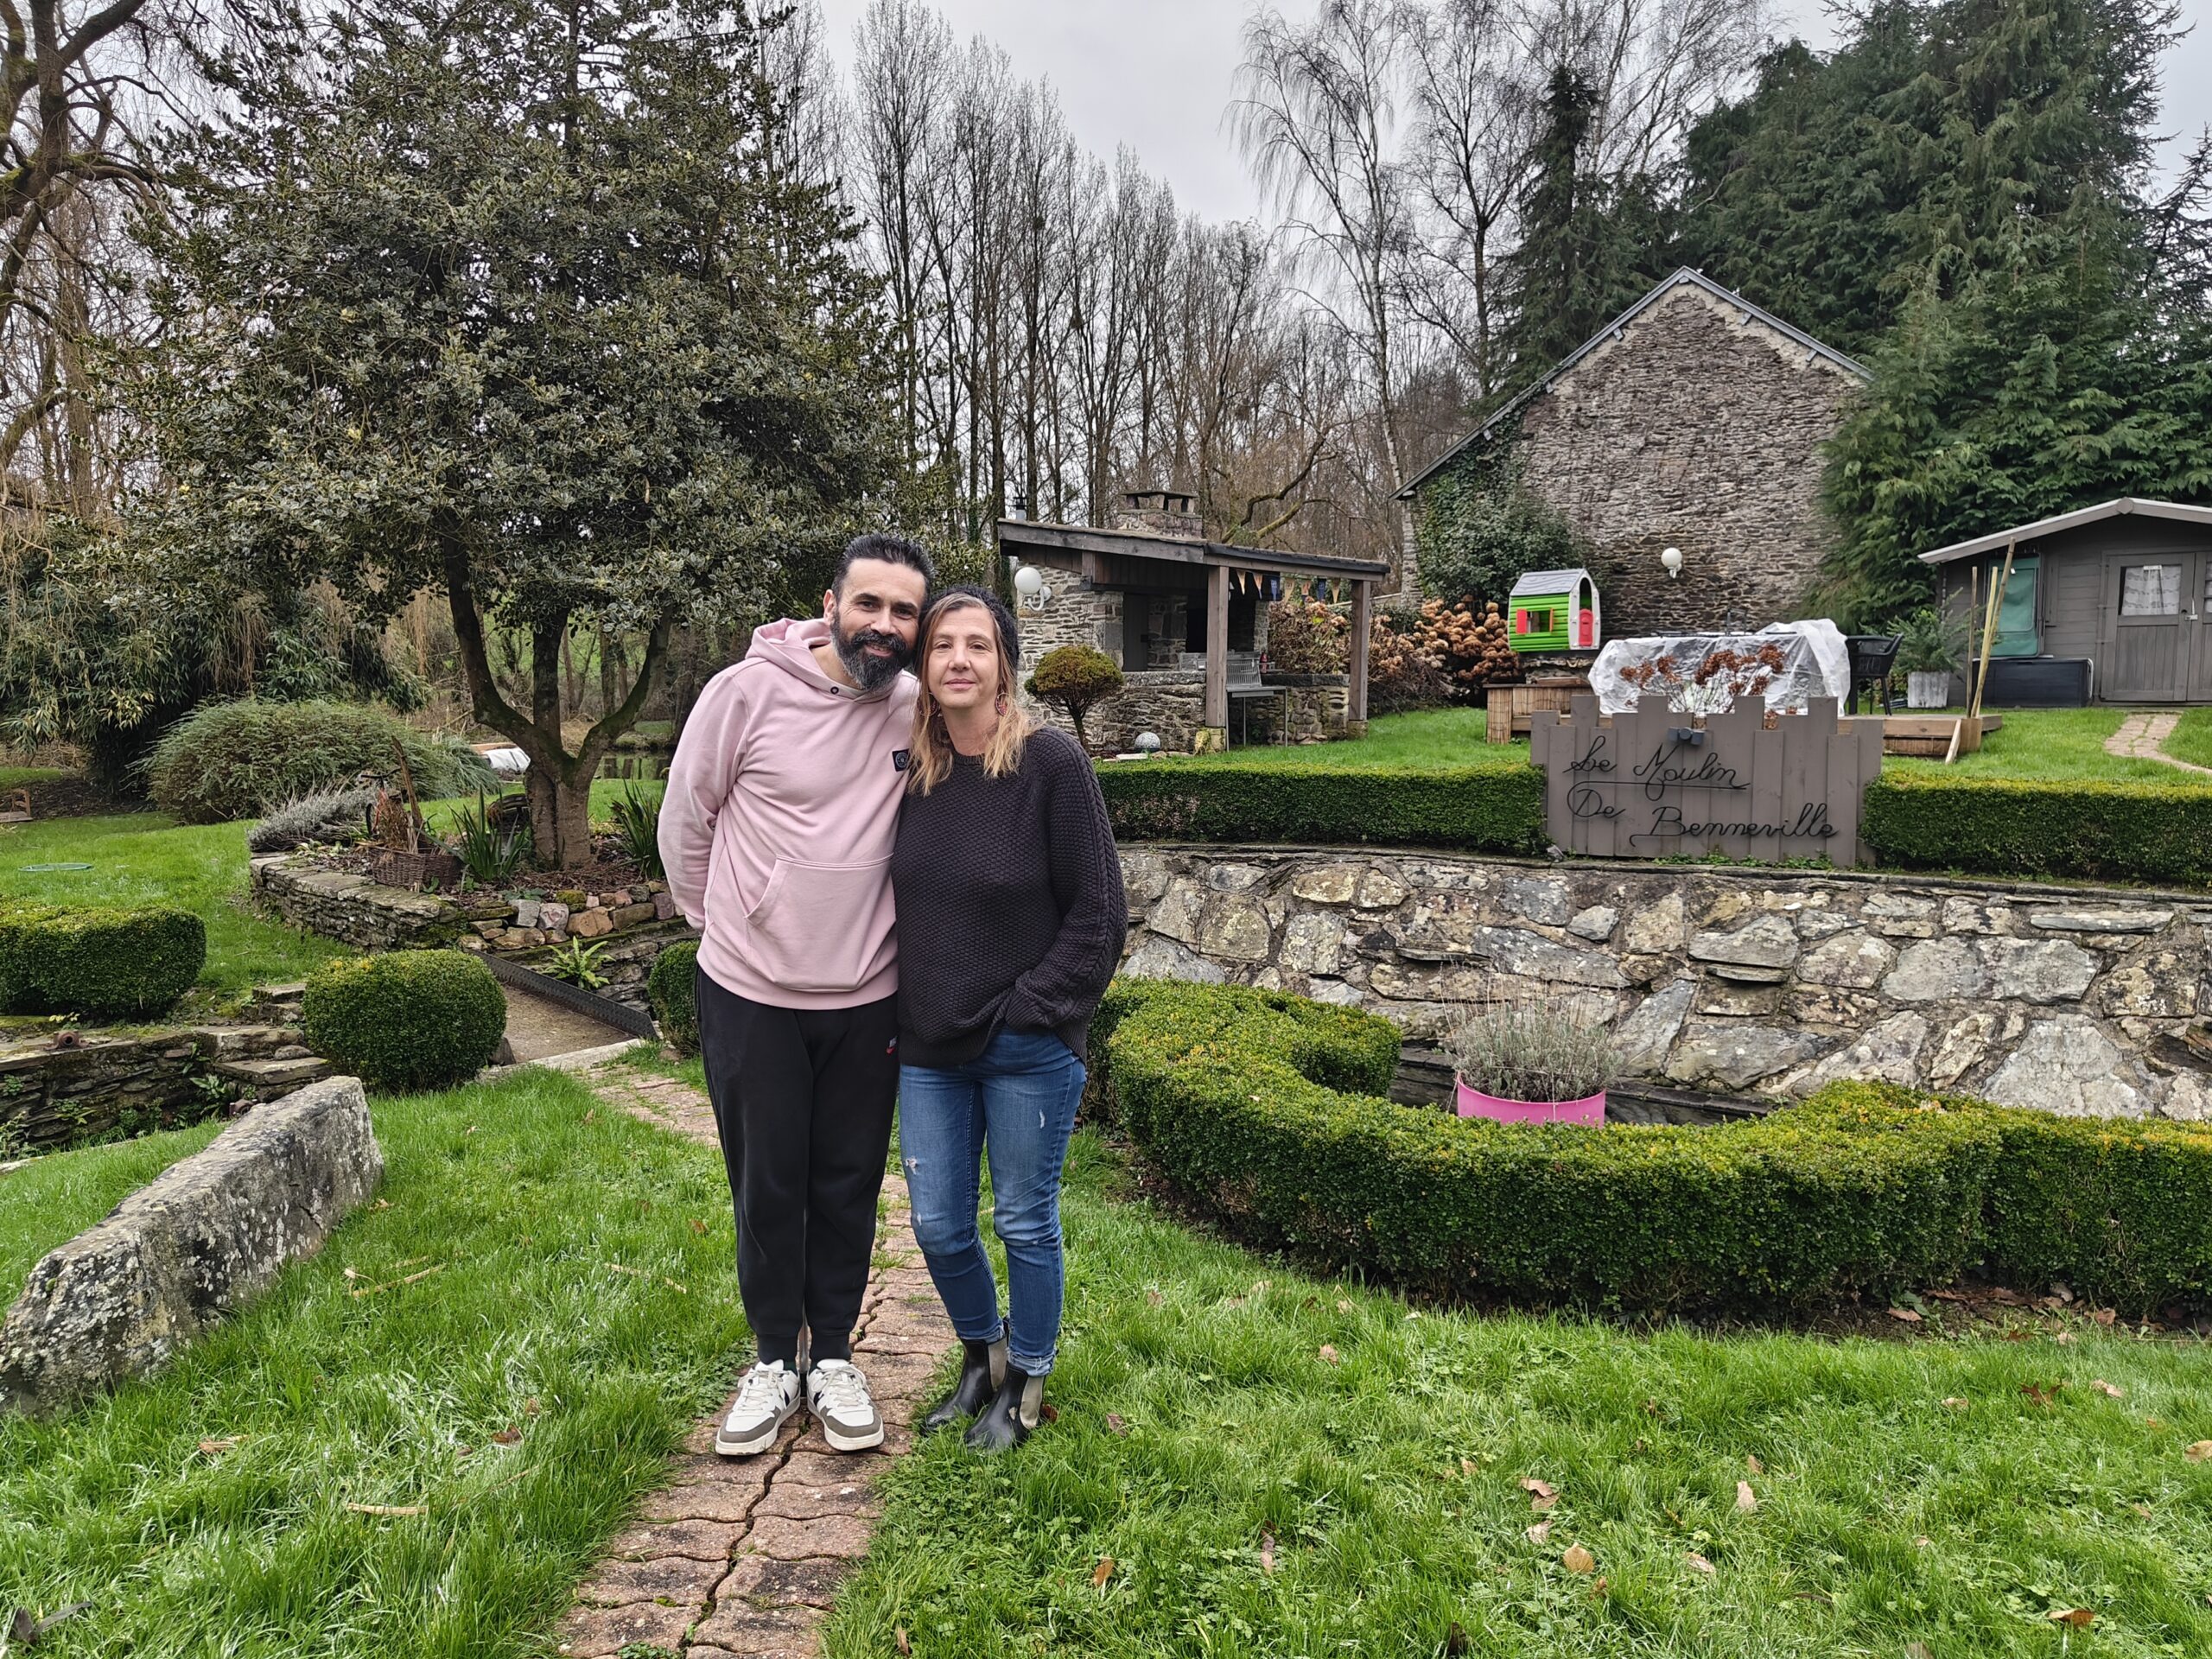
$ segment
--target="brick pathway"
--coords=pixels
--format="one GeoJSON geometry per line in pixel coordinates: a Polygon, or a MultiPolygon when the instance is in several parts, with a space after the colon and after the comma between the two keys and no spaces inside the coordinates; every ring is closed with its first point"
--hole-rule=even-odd
{"type": "MultiPolygon", "coordinates": [[[[887,1433],[880,1452],[846,1455],[829,1451],[808,1413],[796,1414],[774,1449],[748,1459],[721,1459],[711,1444],[723,1409],[696,1425],[671,1469],[671,1484],[645,1498],[635,1524],[612,1541],[607,1558],[576,1591],[576,1605],[559,1630],[558,1651],[578,1659],[608,1659],[630,1645],[710,1659],[798,1659],[819,1654],[818,1630],[840,1586],[866,1552],[877,1510],[873,1479],[912,1443],[909,1427],[952,1332],[911,1238],[904,1180],[889,1176],[877,1260],[855,1340],[855,1358],[868,1375],[887,1433]]],[[[602,1097],[644,1120],[713,1146],[715,1122],[704,1094],[683,1083],[607,1067],[588,1077],[602,1097]]]]}
{"type": "Polygon", "coordinates": [[[2212,777],[2212,769],[2181,760],[2165,753],[2162,746],[2177,725],[2179,715],[2173,712],[2129,714],[2118,730],[2104,742],[2107,752],[2120,758],[2134,758],[2156,761],[2188,772],[2212,777]]]}

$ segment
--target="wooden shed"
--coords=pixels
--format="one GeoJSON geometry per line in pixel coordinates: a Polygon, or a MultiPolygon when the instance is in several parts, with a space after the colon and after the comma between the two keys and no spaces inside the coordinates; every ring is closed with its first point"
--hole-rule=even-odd
{"type": "Polygon", "coordinates": [[[2212,506],[2121,498],[1930,550],[1920,557],[1936,568],[1938,600],[1948,614],[1967,629],[1971,650],[1979,652],[1983,606],[2011,549],[2013,566],[2000,606],[1986,696],[1991,705],[2053,702],[2212,703],[2212,506]]]}

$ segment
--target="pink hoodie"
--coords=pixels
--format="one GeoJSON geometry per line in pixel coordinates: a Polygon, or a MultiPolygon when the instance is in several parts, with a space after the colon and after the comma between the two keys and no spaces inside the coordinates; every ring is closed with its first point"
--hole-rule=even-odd
{"type": "Polygon", "coordinates": [[[698,965],[725,989],[752,1001],[797,1009],[852,1007],[892,995],[898,988],[890,866],[917,683],[903,673],[882,691],[864,695],[822,672],[810,648],[830,639],[830,624],[817,620],[774,621],[756,630],[747,657],[709,680],[685,724],[668,777],[658,833],[671,891],[685,917],[703,930],[698,965]]]}

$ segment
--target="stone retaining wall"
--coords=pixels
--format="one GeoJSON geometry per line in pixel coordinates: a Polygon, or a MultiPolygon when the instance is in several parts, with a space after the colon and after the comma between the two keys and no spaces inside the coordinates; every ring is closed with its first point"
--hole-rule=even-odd
{"type": "Polygon", "coordinates": [[[0,1044],[0,1160],[29,1152],[45,1152],[147,1130],[179,1114],[200,1119],[236,1097],[270,1094],[327,1075],[329,1065],[300,1046],[296,1031],[278,1025],[172,1029],[109,1035],[89,1033],[66,1047],[56,1047],[56,1033],[48,1030],[0,1044]]]}
{"type": "Polygon", "coordinates": [[[543,971],[554,950],[573,939],[601,946],[598,970],[608,982],[599,993],[640,1008],[645,1007],[645,982],[655,957],[670,944],[694,937],[661,881],[606,893],[575,893],[569,900],[513,899],[487,894],[442,895],[381,886],[359,874],[317,869],[312,857],[281,853],[251,860],[249,882],[256,904],[293,925],[369,949],[458,947],[501,955],[543,971]]]}
{"type": "Polygon", "coordinates": [[[2068,1114],[2212,1119],[2212,1080],[2181,1036],[2207,1007],[2206,936],[2212,901],[2121,892],[2004,888],[1993,884],[1686,867],[1592,868],[1445,855],[1266,849],[1145,846],[1122,851],[1132,922],[1126,972],[1277,988],[1388,1015],[1414,1038],[1440,1039],[1485,996],[1562,995],[1614,1027],[1630,1072],[1708,1090],[1799,1096],[1838,1077],[1886,1078],[2068,1114]]]}

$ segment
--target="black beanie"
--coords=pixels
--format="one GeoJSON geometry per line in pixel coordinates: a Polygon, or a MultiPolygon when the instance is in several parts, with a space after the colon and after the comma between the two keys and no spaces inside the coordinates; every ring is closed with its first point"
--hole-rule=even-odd
{"type": "Polygon", "coordinates": [[[1012,610],[995,594],[979,585],[960,584],[940,589],[929,598],[917,635],[918,642],[926,639],[936,615],[950,602],[960,601],[980,604],[992,617],[1008,660],[1019,665],[1020,660],[1019,627],[1012,610]]]}

